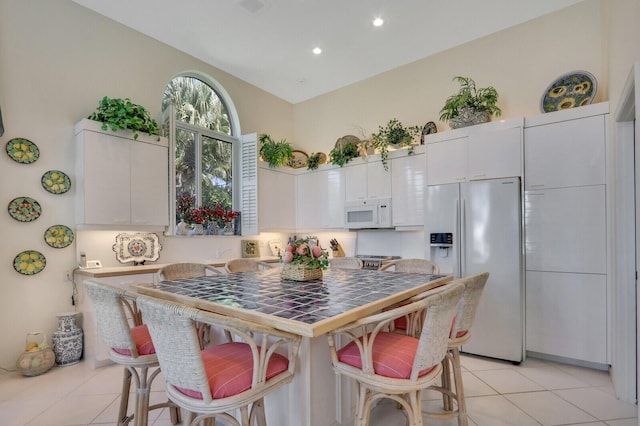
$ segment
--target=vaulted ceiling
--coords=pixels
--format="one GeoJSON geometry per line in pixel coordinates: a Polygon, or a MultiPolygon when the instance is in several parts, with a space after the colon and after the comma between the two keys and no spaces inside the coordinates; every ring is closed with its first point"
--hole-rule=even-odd
{"type": "Polygon", "coordinates": [[[72,0],[77,3],[133,29],[193,56],[289,102],[297,103],[479,38],[569,6],[583,0],[269,0],[72,0]],[[385,20],[382,26],[376,27],[371,23],[376,16],[385,20]],[[317,46],[323,50],[318,56],[311,51],[317,46]]]}

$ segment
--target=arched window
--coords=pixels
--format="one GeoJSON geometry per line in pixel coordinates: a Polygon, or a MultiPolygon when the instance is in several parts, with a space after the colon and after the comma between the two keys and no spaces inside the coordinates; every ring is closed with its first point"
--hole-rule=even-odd
{"type": "Polygon", "coordinates": [[[175,229],[175,224],[181,221],[193,224],[203,220],[205,224],[215,222],[215,218],[207,217],[211,210],[240,211],[242,207],[241,192],[241,181],[244,170],[241,145],[242,138],[239,133],[239,121],[234,107],[228,95],[218,83],[210,77],[190,73],[175,77],[165,88],[162,104],[163,120],[171,141],[172,154],[170,171],[173,183],[170,196],[172,200],[171,229],[175,229]]]}

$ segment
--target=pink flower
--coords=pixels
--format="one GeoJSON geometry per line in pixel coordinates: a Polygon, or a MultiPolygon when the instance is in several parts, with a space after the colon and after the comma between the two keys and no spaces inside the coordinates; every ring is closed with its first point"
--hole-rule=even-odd
{"type": "Polygon", "coordinates": [[[286,250],[282,258],[283,263],[290,263],[293,259],[293,252],[286,250]]]}
{"type": "Polygon", "coordinates": [[[285,251],[293,253],[296,249],[290,244],[289,243],[286,247],[285,251]]]}
{"type": "Polygon", "coordinates": [[[302,256],[306,256],[308,253],[308,246],[306,243],[302,243],[297,249],[297,253],[302,256]]]}
{"type": "Polygon", "coordinates": [[[313,256],[316,258],[320,258],[323,254],[323,251],[321,247],[316,245],[312,249],[313,256]]]}

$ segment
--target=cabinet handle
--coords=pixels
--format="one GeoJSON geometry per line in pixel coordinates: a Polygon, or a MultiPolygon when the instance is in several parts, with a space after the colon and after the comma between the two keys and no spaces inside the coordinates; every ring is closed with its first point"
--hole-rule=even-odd
{"type": "Polygon", "coordinates": [[[457,177],[453,180],[459,181],[463,181],[466,180],[466,177],[457,177]]]}
{"type": "Polygon", "coordinates": [[[541,196],[545,194],[544,192],[540,192],[530,193],[532,192],[525,194],[528,196],[541,196]]]}
{"type": "Polygon", "coordinates": [[[478,174],[473,176],[475,177],[473,178],[479,178],[486,177],[486,174],[478,174]]]}
{"type": "Polygon", "coordinates": [[[528,185],[533,188],[535,187],[537,188],[546,186],[543,184],[530,184],[532,185],[528,185]]]}

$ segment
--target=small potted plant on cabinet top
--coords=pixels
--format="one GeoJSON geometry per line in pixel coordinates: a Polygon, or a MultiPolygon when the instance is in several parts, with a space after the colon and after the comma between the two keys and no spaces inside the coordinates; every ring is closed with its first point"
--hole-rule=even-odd
{"type": "Polygon", "coordinates": [[[404,126],[398,119],[393,118],[384,126],[380,126],[377,133],[372,134],[372,141],[373,145],[380,154],[382,163],[385,170],[388,170],[388,151],[390,146],[396,148],[409,147],[409,155],[413,154],[414,139],[421,134],[421,127],[417,126],[404,126]]]}
{"type": "Polygon", "coordinates": [[[293,157],[293,150],[292,145],[288,143],[285,139],[279,141],[275,141],[268,135],[264,134],[259,137],[260,148],[259,153],[261,158],[268,163],[269,167],[273,168],[286,165],[293,157]]]}
{"type": "Polygon", "coordinates": [[[460,89],[458,93],[448,97],[441,111],[440,120],[449,122],[450,127],[454,129],[487,122],[490,121],[491,115],[500,116],[501,112],[500,108],[496,105],[499,96],[495,88],[491,86],[484,88],[477,89],[474,80],[470,78],[461,76],[457,76],[452,79],[460,84],[460,89]]]}
{"type": "Polygon", "coordinates": [[[129,98],[110,98],[105,95],[100,101],[98,106],[94,112],[86,118],[102,122],[102,130],[110,129],[115,132],[118,130],[131,130],[133,133],[133,138],[138,140],[138,132],[142,132],[159,137],[159,128],[157,122],[151,118],[148,111],[143,107],[131,102],[129,98]]]}

